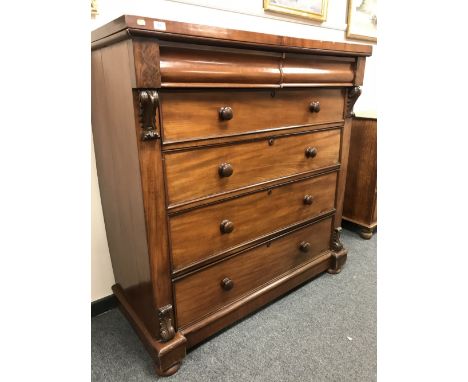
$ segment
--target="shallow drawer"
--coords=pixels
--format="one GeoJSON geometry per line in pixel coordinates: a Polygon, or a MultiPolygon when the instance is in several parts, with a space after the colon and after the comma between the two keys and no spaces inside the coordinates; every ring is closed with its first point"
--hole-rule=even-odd
{"type": "Polygon", "coordinates": [[[224,306],[305,262],[313,259],[329,248],[332,225],[332,217],[324,220],[280,238],[202,270],[175,282],[175,292],[178,328],[183,327],[224,306]]]}
{"type": "Polygon", "coordinates": [[[219,194],[224,192],[267,181],[319,169],[339,163],[340,140],[341,128],[324,131],[278,137],[274,139],[264,139],[252,142],[186,151],[174,152],[165,154],[165,161],[169,201],[170,205],[210,195],[219,194]]]}
{"type": "Polygon", "coordinates": [[[163,126],[163,141],[179,141],[203,138],[225,136],[285,127],[343,121],[344,99],[342,89],[334,89],[301,89],[265,90],[193,91],[161,91],[160,95],[163,126]]]}
{"type": "Polygon", "coordinates": [[[304,220],[309,219],[321,213],[332,210],[334,207],[337,173],[332,173],[322,176],[301,181],[240,197],[224,202],[184,213],[170,218],[170,231],[172,242],[172,262],[174,270],[180,269],[240,244],[304,220]]]}

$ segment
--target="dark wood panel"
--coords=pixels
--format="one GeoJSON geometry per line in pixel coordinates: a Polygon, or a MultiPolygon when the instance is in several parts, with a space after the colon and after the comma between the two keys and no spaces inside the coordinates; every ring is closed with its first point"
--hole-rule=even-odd
{"type": "Polygon", "coordinates": [[[206,43],[211,40],[222,41],[226,44],[243,45],[252,45],[270,49],[287,47],[296,48],[303,50],[322,51],[331,54],[342,54],[344,53],[358,55],[370,56],[372,52],[372,46],[357,44],[314,40],[283,36],[238,30],[195,24],[145,17],[129,15],[124,15],[92,32],[92,41],[95,42],[108,36],[128,28],[133,32],[141,31],[162,39],[173,40],[183,40],[183,37],[188,36],[195,40],[206,43]]]}
{"type": "Polygon", "coordinates": [[[318,256],[329,248],[332,219],[328,218],[313,225],[292,233],[279,239],[234,257],[175,282],[175,294],[177,310],[177,322],[179,327],[183,327],[196,320],[200,319],[207,314],[214,311],[263,285],[284,273],[318,256]]]}
{"type": "Polygon", "coordinates": [[[174,270],[182,268],[227,249],[279,229],[310,218],[334,208],[337,173],[332,173],[317,177],[237,198],[225,202],[194,210],[170,218],[170,228],[172,243],[172,261],[174,270]],[[223,231],[227,221],[234,227],[232,232],[223,231]]]}
{"type": "Polygon", "coordinates": [[[163,138],[165,142],[174,142],[190,139],[215,137],[276,129],[282,127],[337,122],[343,121],[344,95],[341,89],[290,89],[286,90],[272,90],[230,91],[222,90],[200,91],[196,90],[176,91],[161,91],[161,102],[163,118],[163,138]],[[232,113],[231,119],[221,119],[220,108],[230,108],[232,113]],[[320,111],[311,111],[311,103],[318,103],[320,111]]]}
{"type": "Polygon", "coordinates": [[[120,284],[134,310],[138,313],[154,336],[157,323],[153,308],[152,289],[146,234],[143,198],[141,186],[136,138],[134,128],[134,119],[131,83],[131,67],[128,54],[128,41],[123,41],[92,53],[92,124],[99,184],[108,244],[116,282],[120,284]]]}
{"type": "Polygon", "coordinates": [[[320,169],[324,167],[335,165],[339,163],[339,145],[341,133],[341,129],[332,130],[293,135],[272,140],[261,140],[253,142],[218,147],[165,154],[165,159],[169,204],[192,199],[206,195],[213,195],[245,186],[251,184],[259,183],[273,179],[320,169]],[[226,173],[233,171],[231,176],[220,176],[220,167],[227,167],[226,173]],[[307,157],[306,153],[308,149],[316,151],[316,157],[307,157]]]}
{"type": "Polygon", "coordinates": [[[347,175],[346,188],[343,209],[343,218],[366,227],[374,227],[376,224],[376,202],[377,170],[377,119],[354,118],[352,122],[352,127],[347,175]]]}
{"type": "Polygon", "coordinates": [[[135,79],[134,88],[159,88],[161,85],[160,62],[160,54],[158,40],[137,38],[132,40],[132,45],[133,49],[132,53],[134,57],[135,79]]]}

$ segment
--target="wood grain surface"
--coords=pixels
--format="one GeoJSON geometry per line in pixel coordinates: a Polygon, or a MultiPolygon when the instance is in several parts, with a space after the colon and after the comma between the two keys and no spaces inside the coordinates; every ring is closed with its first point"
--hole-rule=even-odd
{"type": "Polygon", "coordinates": [[[218,137],[249,132],[255,132],[282,127],[337,122],[343,122],[344,96],[342,89],[284,89],[282,90],[215,90],[203,91],[195,90],[175,91],[161,90],[161,104],[163,120],[163,141],[168,142],[199,138],[218,137]],[[232,119],[225,121],[221,120],[218,113],[221,107],[230,107],[234,113],[232,119]],[[320,102],[320,112],[311,112],[309,107],[312,102],[320,102]]]}
{"type": "Polygon", "coordinates": [[[134,127],[134,113],[131,83],[132,76],[128,58],[128,41],[123,41],[92,53],[92,95],[92,125],[98,177],[106,231],[115,280],[121,287],[133,309],[138,313],[152,335],[157,334],[157,320],[154,314],[154,302],[152,292],[151,274],[146,237],[145,214],[140,177],[137,144],[134,127]]]}
{"type": "Polygon", "coordinates": [[[189,40],[204,44],[216,41],[220,44],[236,46],[254,46],[272,50],[290,48],[300,51],[317,51],[330,54],[341,54],[369,56],[372,54],[372,46],[352,43],[335,42],[307,39],[231,29],[160,19],[131,15],[124,15],[92,32],[92,40],[96,47],[98,41],[123,30],[128,29],[131,34],[157,37],[164,40],[183,41],[189,40]]]}
{"type": "Polygon", "coordinates": [[[261,286],[297,266],[313,259],[329,249],[331,226],[332,220],[329,218],[305,228],[244,253],[214,265],[194,274],[175,282],[175,292],[178,326],[183,327],[209,313],[214,311],[261,286]],[[234,286],[229,290],[225,290],[220,284],[224,278],[232,279],[234,286]],[[309,242],[310,246],[308,253],[303,252],[298,248],[303,241],[309,242]]]}
{"type": "Polygon", "coordinates": [[[331,130],[279,137],[272,142],[266,139],[248,143],[237,144],[188,151],[165,153],[165,159],[168,195],[170,204],[206,195],[213,195],[240,187],[273,179],[311,171],[339,163],[341,129],[331,130]],[[220,177],[218,170],[219,166],[224,163],[229,164],[233,167],[233,174],[229,177],[220,177]],[[315,158],[307,158],[305,152],[308,147],[314,147],[318,150],[315,158]]]}
{"type": "Polygon", "coordinates": [[[282,72],[283,74],[282,83],[286,84],[309,83],[347,83],[352,84],[354,76],[354,61],[338,61],[335,59],[324,60],[323,58],[306,57],[303,55],[298,55],[288,54],[282,63],[282,72]]]}
{"type": "Polygon", "coordinates": [[[170,47],[161,47],[161,59],[160,63],[161,71],[161,81],[165,87],[167,83],[177,84],[178,83],[221,83],[225,84],[229,83],[250,84],[279,84],[281,79],[280,68],[280,62],[281,56],[275,57],[276,56],[257,55],[253,52],[246,53],[232,52],[219,52],[211,50],[190,49],[186,49],[170,47]]]}
{"type": "Polygon", "coordinates": [[[172,259],[173,269],[180,269],[190,264],[257,237],[310,218],[334,208],[337,173],[329,174],[237,198],[218,204],[190,211],[170,218],[170,229],[172,244],[172,259]],[[222,233],[220,227],[221,222],[226,220],[233,222],[234,230],[229,233],[222,233]],[[304,199],[307,195],[312,198],[311,204],[305,204],[304,199]]]}

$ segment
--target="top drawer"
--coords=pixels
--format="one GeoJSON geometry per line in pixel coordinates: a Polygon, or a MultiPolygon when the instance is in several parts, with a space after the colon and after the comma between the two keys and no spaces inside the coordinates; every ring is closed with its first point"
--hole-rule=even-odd
{"type": "Polygon", "coordinates": [[[335,88],[329,89],[312,89],[251,90],[231,90],[227,91],[215,90],[165,90],[160,92],[160,97],[163,127],[163,139],[167,142],[174,142],[214,137],[228,136],[274,129],[333,122],[343,121],[344,97],[343,90],[335,88]]]}

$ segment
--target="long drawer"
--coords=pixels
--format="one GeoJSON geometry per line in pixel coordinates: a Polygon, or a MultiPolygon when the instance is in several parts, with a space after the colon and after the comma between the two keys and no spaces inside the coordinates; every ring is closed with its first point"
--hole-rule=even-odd
{"type": "Polygon", "coordinates": [[[334,122],[339,122],[343,120],[344,97],[342,89],[333,88],[331,89],[293,89],[271,90],[232,90],[228,91],[206,90],[162,91],[160,97],[163,125],[163,140],[172,142],[204,138],[226,136],[301,125],[334,122]]]}
{"type": "Polygon", "coordinates": [[[259,183],[290,176],[339,164],[339,157],[341,128],[323,131],[285,136],[280,136],[275,139],[264,139],[248,143],[234,144],[217,147],[166,153],[165,160],[169,205],[217,194],[259,183]]]}
{"type": "Polygon", "coordinates": [[[204,269],[175,282],[175,296],[178,328],[183,327],[224,306],[281,275],[302,264],[315,258],[325,251],[329,249],[332,224],[332,218],[328,218],[319,222],[262,245],[204,269]]]}
{"type": "Polygon", "coordinates": [[[282,228],[313,217],[321,213],[332,210],[334,206],[337,174],[335,172],[324,175],[243,196],[171,217],[169,222],[172,245],[172,262],[174,271],[180,269],[240,244],[282,228]]]}

